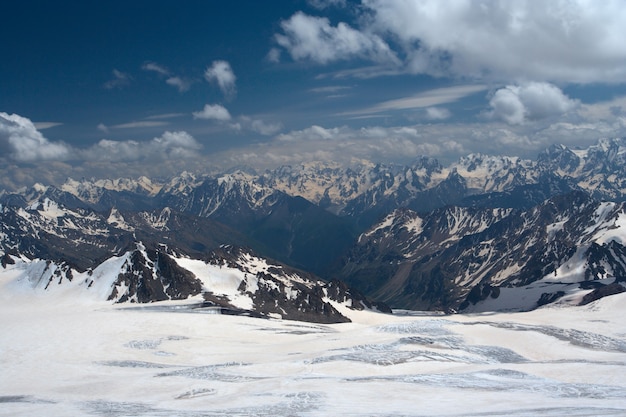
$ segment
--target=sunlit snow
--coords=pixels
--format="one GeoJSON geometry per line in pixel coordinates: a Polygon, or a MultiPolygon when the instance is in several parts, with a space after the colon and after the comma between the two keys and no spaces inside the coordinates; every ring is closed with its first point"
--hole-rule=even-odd
{"type": "MultiPolygon", "coordinates": [[[[152,303],[150,307],[119,305],[77,297],[77,292],[42,293],[14,282],[21,271],[14,268],[0,273],[0,370],[0,415],[13,416],[325,416],[336,415],[363,416],[592,416],[626,414],[626,326],[623,319],[626,308],[626,294],[611,296],[584,307],[549,307],[525,313],[458,315],[446,316],[402,311],[395,316],[342,309],[354,323],[330,325],[197,313],[178,302],[152,303]]],[[[212,270],[213,286],[222,278],[225,292],[231,289],[228,277],[220,277],[212,270]]],[[[208,268],[205,264],[188,261],[188,268],[208,268]]]]}

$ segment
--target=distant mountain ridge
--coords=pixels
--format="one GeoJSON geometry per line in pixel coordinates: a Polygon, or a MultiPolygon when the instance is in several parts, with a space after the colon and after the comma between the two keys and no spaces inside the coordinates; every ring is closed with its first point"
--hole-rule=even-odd
{"type": "Polygon", "coordinates": [[[551,145],[533,161],[514,157],[471,154],[445,167],[434,158],[422,157],[409,166],[377,164],[362,160],[349,168],[330,163],[309,163],[298,166],[285,166],[261,173],[238,171],[214,175],[197,175],[185,172],[164,182],[143,177],[137,179],[93,180],[68,180],[58,188],[37,185],[14,194],[22,195],[29,201],[51,193],[65,193],[68,200],[72,197],[94,209],[105,210],[114,206],[121,209],[138,208],[125,206],[162,207],[177,199],[182,211],[191,211],[208,217],[222,205],[230,203],[235,192],[252,208],[261,206],[279,192],[292,197],[301,197],[312,203],[340,216],[358,217],[375,209],[386,214],[395,208],[408,207],[418,211],[428,211],[448,204],[467,205],[480,205],[483,201],[475,196],[510,193],[519,188],[551,184],[555,192],[582,190],[596,198],[617,201],[626,200],[626,138],[601,139],[597,144],[585,149],[572,150],[562,145],[551,145]],[[200,186],[211,193],[199,199],[191,197],[200,186]],[[423,196],[431,197],[426,203],[423,196]]]}

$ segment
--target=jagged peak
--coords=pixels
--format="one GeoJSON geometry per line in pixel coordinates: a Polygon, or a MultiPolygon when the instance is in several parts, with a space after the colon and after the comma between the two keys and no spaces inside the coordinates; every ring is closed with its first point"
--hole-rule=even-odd
{"type": "Polygon", "coordinates": [[[135,179],[131,178],[101,179],[88,179],[84,178],[79,181],[69,177],[66,180],[60,187],[61,190],[79,197],[89,196],[94,197],[102,193],[102,190],[117,191],[128,191],[142,193],[149,195],[156,195],[162,187],[161,184],[145,176],[141,176],[135,179]]]}

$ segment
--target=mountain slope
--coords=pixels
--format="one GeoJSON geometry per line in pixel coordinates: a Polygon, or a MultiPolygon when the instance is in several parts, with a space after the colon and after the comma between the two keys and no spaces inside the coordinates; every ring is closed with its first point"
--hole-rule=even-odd
{"type": "Polygon", "coordinates": [[[282,261],[321,274],[327,265],[352,244],[357,235],[356,231],[349,219],[341,218],[302,198],[290,196],[280,191],[257,184],[251,176],[240,172],[213,179],[207,179],[196,187],[186,188],[184,192],[164,195],[162,199],[168,205],[182,212],[201,217],[208,217],[226,225],[249,237],[258,244],[257,250],[282,261]]]}
{"type": "Polygon", "coordinates": [[[96,300],[123,303],[149,303],[173,300],[189,300],[188,308],[206,308],[229,313],[327,323],[350,321],[335,308],[341,304],[344,308],[388,310],[384,305],[376,305],[341,283],[322,281],[312,275],[257,256],[250,251],[217,242],[237,242],[245,239],[235,232],[209,219],[182,214],[168,208],[151,212],[123,213],[114,209],[104,214],[85,209],[69,209],[45,197],[25,207],[0,207],[2,230],[0,234],[0,278],[14,281],[15,286],[48,294],[72,292],[78,299],[89,295],[96,300]]]}
{"type": "Polygon", "coordinates": [[[533,299],[516,306],[512,305],[501,307],[527,309],[556,300],[580,288],[587,289],[613,282],[620,283],[626,281],[626,249],[622,243],[626,237],[626,212],[623,203],[599,203],[580,191],[551,199],[527,211],[504,209],[472,209],[451,207],[435,211],[423,216],[409,210],[398,210],[360,237],[358,242],[345,259],[337,276],[366,293],[399,308],[448,310],[467,309],[490,298],[496,299],[503,288],[527,288],[537,292],[540,284],[547,288],[533,299]]]}

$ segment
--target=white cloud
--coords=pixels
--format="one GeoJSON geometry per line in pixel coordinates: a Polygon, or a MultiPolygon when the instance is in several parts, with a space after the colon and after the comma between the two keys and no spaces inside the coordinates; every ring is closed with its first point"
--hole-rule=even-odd
{"type": "Polygon", "coordinates": [[[63,143],[57,143],[51,142],[40,133],[29,119],[15,114],[10,115],[0,111],[0,149],[2,154],[16,161],[24,162],[28,162],[44,160],[62,160],[69,159],[71,155],[71,150],[69,146],[63,143]]]}
{"type": "Polygon", "coordinates": [[[100,123],[99,125],[98,123],[97,129],[105,133],[107,133],[109,132],[109,128],[104,123],[100,123]]]}
{"type": "Polygon", "coordinates": [[[206,104],[202,110],[197,112],[192,113],[194,119],[203,119],[212,120],[227,121],[231,119],[231,116],[228,110],[224,107],[218,104],[206,104]]]}
{"type": "Polygon", "coordinates": [[[192,82],[186,79],[179,76],[174,75],[169,69],[159,64],[152,62],[148,62],[141,66],[143,70],[154,72],[164,77],[167,77],[165,82],[169,85],[177,88],[180,93],[185,92],[189,90],[191,86],[192,82]]]}
{"type": "Polygon", "coordinates": [[[555,116],[560,116],[577,107],[580,103],[567,97],[558,87],[548,83],[541,83],[534,82],[516,86],[507,86],[496,91],[490,101],[490,105],[492,109],[490,115],[495,118],[510,124],[521,124],[529,120],[538,120],[555,116]]]}
{"type": "Polygon", "coordinates": [[[152,121],[144,120],[142,121],[137,121],[110,126],[110,128],[123,129],[147,128],[156,127],[160,127],[165,126],[169,124],[168,122],[160,121],[152,121]]]}
{"type": "Polygon", "coordinates": [[[185,92],[189,90],[191,86],[191,82],[182,78],[177,76],[169,77],[166,81],[167,84],[173,86],[177,88],[179,92],[185,92]]]}
{"type": "Polygon", "coordinates": [[[438,107],[429,107],[425,109],[426,111],[426,117],[431,120],[443,120],[447,119],[451,117],[451,114],[449,110],[444,108],[438,107]]]}
{"type": "Polygon", "coordinates": [[[506,87],[498,90],[490,100],[490,105],[493,109],[490,114],[493,118],[502,120],[509,124],[520,124],[524,122],[525,118],[525,108],[517,92],[518,87],[506,87]]]}
{"type": "MultiPolygon", "coordinates": [[[[366,76],[375,76],[395,71],[400,72],[516,83],[532,80],[565,83],[626,82],[626,49],[623,45],[626,22],[626,9],[622,1],[596,1],[580,0],[558,1],[514,1],[484,0],[480,2],[428,0],[413,1],[401,0],[362,0],[356,21],[358,26],[352,27],[343,22],[333,26],[327,18],[309,16],[299,12],[281,23],[282,33],[276,34],[275,39],[279,45],[288,51],[294,60],[310,60],[322,64],[354,58],[366,59],[378,64],[385,63],[385,68],[365,72],[366,76]]],[[[362,70],[344,70],[343,75],[364,76],[362,70]]]]}
{"type": "Polygon", "coordinates": [[[308,90],[314,93],[324,94],[331,93],[335,93],[351,89],[353,87],[347,86],[327,86],[323,87],[318,87],[308,90]]]}
{"type": "Polygon", "coordinates": [[[63,125],[63,123],[55,122],[33,122],[33,124],[37,130],[43,130],[63,125]]]}
{"type": "Polygon", "coordinates": [[[159,114],[146,117],[147,120],[169,119],[181,117],[185,115],[184,113],[168,113],[164,114],[159,114]]]}
{"type": "Polygon", "coordinates": [[[224,107],[218,104],[205,104],[203,110],[191,113],[195,119],[216,120],[222,122],[227,122],[232,120],[232,123],[225,124],[232,130],[237,132],[248,131],[257,133],[266,136],[270,136],[279,132],[282,128],[282,123],[278,122],[269,122],[264,120],[243,115],[237,116],[234,120],[229,111],[224,107]]]}
{"type": "Polygon", "coordinates": [[[227,61],[219,60],[213,62],[211,67],[207,68],[205,75],[206,80],[210,82],[215,82],[226,97],[233,97],[236,93],[236,77],[230,65],[227,61]]]}
{"type": "Polygon", "coordinates": [[[131,83],[132,77],[128,74],[113,68],[112,74],[113,73],[114,78],[108,81],[104,84],[104,88],[107,89],[121,88],[125,87],[131,83]]]}
{"type": "Polygon", "coordinates": [[[443,104],[455,102],[465,97],[487,89],[485,85],[464,85],[430,90],[410,96],[383,102],[371,107],[359,110],[343,113],[345,115],[358,115],[379,113],[388,111],[414,109],[431,107],[443,104]]]}
{"type": "MultiPolygon", "coordinates": [[[[107,161],[114,162],[145,161],[161,161],[185,158],[197,159],[202,145],[186,132],[171,132],[167,131],[151,140],[143,141],[116,141],[104,139],[93,145],[86,148],[73,147],[61,142],[52,142],[43,136],[29,119],[17,115],[0,112],[0,154],[10,160],[17,162],[74,161],[78,163],[107,161]]],[[[100,131],[107,127],[100,124],[100,131]]]]}
{"type": "Polygon", "coordinates": [[[626,25],[626,9],[621,1],[594,2],[582,0],[560,1],[509,1],[487,0],[481,2],[426,0],[415,2],[399,0],[363,0],[363,4],[372,15],[368,29],[388,34],[399,41],[406,52],[406,63],[410,72],[443,75],[483,77],[507,80],[543,80],[561,82],[620,82],[626,80],[626,50],[623,46],[623,29],[626,25]]]}
{"type": "Polygon", "coordinates": [[[312,126],[302,130],[292,131],[288,133],[282,134],[276,138],[280,141],[313,141],[324,140],[339,139],[344,132],[349,132],[348,128],[332,128],[328,129],[317,125],[312,126]]]}
{"type": "Polygon", "coordinates": [[[143,70],[155,72],[159,74],[164,76],[168,76],[170,75],[170,71],[166,68],[165,67],[153,62],[147,62],[149,63],[145,63],[142,67],[143,70]]]}
{"type": "Polygon", "coordinates": [[[269,52],[268,52],[266,56],[266,60],[273,63],[277,63],[280,62],[281,51],[277,48],[271,48],[269,52]]]}
{"type": "Polygon", "coordinates": [[[294,60],[310,60],[321,64],[325,64],[334,61],[356,58],[366,58],[377,62],[392,63],[399,63],[398,59],[385,42],[379,36],[372,33],[364,32],[354,29],[346,23],[341,22],[336,26],[332,26],[328,18],[311,16],[298,11],[287,20],[281,22],[281,27],[285,34],[275,34],[275,41],[281,46],[286,49],[294,60]]]}
{"type": "Polygon", "coordinates": [[[590,104],[581,105],[578,111],[579,114],[586,120],[594,122],[600,121],[607,122],[614,122],[617,120],[624,120],[626,117],[626,96],[621,96],[608,101],[590,104]]]}
{"type": "Polygon", "coordinates": [[[283,127],[282,123],[278,122],[273,123],[243,115],[238,117],[236,122],[232,123],[229,125],[232,130],[238,132],[249,131],[257,133],[265,136],[269,136],[274,135],[280,131],[283,127]]]}
{"type": "Polygon", "coordinates": [[[166,131],[160,136],[148,141],[115,141],[103,139],[96,144],[86,149],[78,151],[80,155],[84,160],[91,161],[113,161],[117,162],[142,161],[159,161],[168,159],[191,158],[196,158],[198,152],[202,147],[193,137],[184,131],[178,132],[172,132],[166,131]]]}

